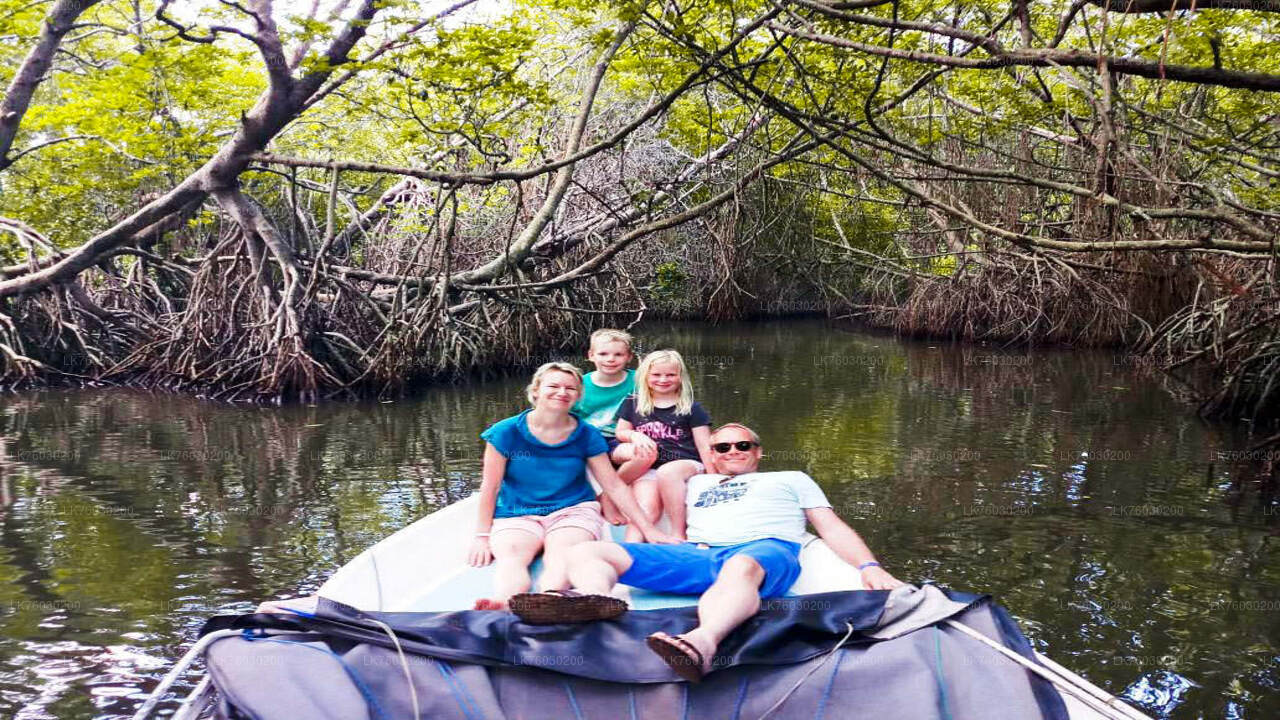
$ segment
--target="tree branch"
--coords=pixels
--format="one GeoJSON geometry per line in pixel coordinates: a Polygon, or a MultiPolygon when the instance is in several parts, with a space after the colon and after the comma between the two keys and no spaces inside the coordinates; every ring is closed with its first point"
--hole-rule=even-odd
{"type": "Polygon", "coordinates": [[[858,42],[830,35],[808,32],[770,21],[769,27],[799,38],[887,58],[959,68],[988,69],[1016,66],[1039,67],[1071,67],[1095,69],[1104,61],[1110,70],[1119,74],[1269,92],[1280,92],[1280,75],[1206,67],[1166,64],[1125,57],[1114,57],[1072,50],[1018,48],[994,52],[987,58],[966,58],[909,50],[903,50],[858,42]]]}
{"type": "Polygon", "coordinates": [[[1156,13],[1167,13],[1172,11],[1217,9],[1230,10],[1250,10],[1258,12],[1280,12],[1280,0],[1087,0],[1090,4],[1104,8],[1111,12],[1133,14],[1156,13]]]}
{"type": "Polygon", "coordinates": [[[59,45],[65,35],[75,27],[75,20],[100,0],[58,0],[48,13],[43,24],[40,36],[13,77],[0,104],[0,172],[10,166],[18,158],[9,158],[9,151],[36,89],[40,84],[50,68],[59,45]]]}

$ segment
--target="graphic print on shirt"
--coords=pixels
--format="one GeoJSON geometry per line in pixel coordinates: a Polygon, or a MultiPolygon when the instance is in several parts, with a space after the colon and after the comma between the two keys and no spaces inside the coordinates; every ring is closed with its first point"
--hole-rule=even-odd
{"type": "Polygon", "coordinates": [[[748,485],[747,481],[737,480],[715,485],[701,492],[693,507],[711,507],[718,504],[738,500],[747,493],[748,485]]]}
{"type": "Polygon", "coordinates": [[[684,436],[683,428],[673,427],[659,421],[652,421],[639,425],[634,429],[656,441],[665,440],[680,441],[684,436]]]}
{"type": "Polygon", "coordinates": [[[608,426],[616,422],[616,407],[610,407],[598,410],[585,418],[586,422],[600,429],[608,426]]]}

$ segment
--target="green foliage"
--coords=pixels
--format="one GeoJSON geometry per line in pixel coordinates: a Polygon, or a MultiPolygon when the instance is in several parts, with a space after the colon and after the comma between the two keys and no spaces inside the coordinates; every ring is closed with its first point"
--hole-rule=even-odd
{"type": "MultiPolygon", "coordinates": [[[[194,44],[170,38],[159,27],[148,24],[136,35],[98,34],[75,43],[74,52],[83,62],[99,65],[91,71],[64,72],[42,85],[24,119],[15,150],[56,137],[84,136],[79,139],[50,146],[24,158],[4,172],[0,214],[21,218],[64,247],[75,246],[133,209],[141,196],[166,190],[206,160],[238,122],[239,111],[248,110],[263,87],[262,75],[254,70],[253,55],[242,49],[194,44]]],[[[101,19],[116,18],[110,5],[97,10],[101,19]]]]}
{"type": "MultiPolygon", "coordinates": [[[[534,165],[557,154],[597,51],[614,40],[620,21],[640,21],[611,65],[588,140],[597,140],[685,81],[708,53],[726,46],[740,29],[771,6],[763,1],[715,0],[678,4],[623,0],[601,5],[578,0],[487,5],[430,26],[371,61],[346,66],[361,70],[356,79],[312,108],[272,143],[283,154],[465,170],[534,165]]],[[[104,30],[73,35],[23,122],[16,150],[54,138],[86,136],[33,152],[3,174],[0,214],[21,218],[67,248],[78,244],[176,183],[216,152],[266,86],[257,48],[229,34],[208,45],[186,42],[153,18],[156,2],[105,1],[82,18],[104,30]]],[[[936,67],[793,38],[764,27],[741,41],[729,59],[750,72],[697,83],[655,121],[653,134],[681,157],[698,157],[741,135],[751,119],[769,115],[769,125],[751,138],[754,151],[765,155],[793,137],[796,129],[758,99],[765,92],[804,116],[832,119],[884,146],[870,129],[865,109],[889,102],[936,67]]],[[[1092,150],[1099,91],[1095,72],[1057,68],[950,69],[876,121],[919,156],[1001,165],[1011,158],[1050,177],[1092,150]]],[[[1196,129],[1195,147],[1175,145],[1164,151],[1171,178],[1213,184],[1251,208],[1280,211],[1280,188],[1274,178],[1249,166],[1267,162],[1264,151],[1239,150],[1269,130],[1260,120],[1280,116],[1279,95],[1118,76],[1114,102],[1123,140],[1142,154],[1168,141],[1159,119],[1196,129]]],[[[1280,13],[1228,11],[1109,16],[1087,3],[1059,46],[1063,49],[1116,54],[1177,64],[1279,73],[1280,13]]],[[[823,172],[788,164],[770,170],[773,179],[821,185],[823,192],[794,193],[793,220],[768,241],[784,248],[788,233],[809,233],[815,257],[831,262],[843,257],[840,244],[898,261],[905,255],[896,238],[923,224],[893,206],[907,197],[897,188],[864,175],[842,154],[823,147],[804,158],[823,172]]],[[[1006,0],[903,0],[897,16],[989,35],[1007,48],[1024,43],[1006,0]]],[[[887,30],[809,14],[814,31],[867,45],[981,59],[987,51],[916,30],[887,30]]],[[[48,4],[0,0],[3,35],[20,39],[0,48],[0,79],[8,81],[38,31],[48,4]]],[[[334,23],[304,16],[305,5],[276,5],[284,45],[313,44],[296,73],[319,69],[334,23]]],[[[1071,195],[1047,191],[1025,195],[1025,206],[1010,209],[1010,222],[1069,222],[1075,209],[1071,195]]],[[[423,13],[420,3],[398,0],[389,4],[356,57],[363,57],[423,13]]],[[[507,211],[517,192],[505,186],[461,199],[461,212],[481,214],[507,211]]],[[[1058,34],[1062,6],[1029,4],[1033,47],[1058,34]]],[[[195,4],[199,19],[245,27],[245,17],[228,4],[195,4]]],[[[846,147],[878,168],[896,164],[902,155],[845,139],[846,147]]],[[[343,179],[366,189],[357,202],[363,210],[389,182],[384,178],[348,172],[343,179]]],[[[283,197],[280,176],[254,173],[243,177],[258,196],[283,197]]],[[[654,293],[684,292],[679,263],[658,272],[654,293]]],[[[914,269],[946,277],[960,267],[953,256],[912,263],[914,269]]],[[[637,205],[653,197],[653,190],[621,178],[637,205]]],[[[0,252],[10,261],[23,255],[10,236],[2,238],[0,252]]],[[[889,4],[855,11],[887,20],[895,13],[889,4]]],[[[300,169],[297,177],[323,187],[325,173],[300,169]]],[[[323,202],[302,208],[323,226],[323,202]]],[[[405,231],[428,226],[430,217],[405,222],[405,231]]]]}
{"type": "Polygon", "coordinates": [[[668,261],[657,265],[654,269],[654,280],[650,287],[651,294],[657,299],[670,301],[678,298],[687,292],[688,275],[676,261],[668,261]]]}

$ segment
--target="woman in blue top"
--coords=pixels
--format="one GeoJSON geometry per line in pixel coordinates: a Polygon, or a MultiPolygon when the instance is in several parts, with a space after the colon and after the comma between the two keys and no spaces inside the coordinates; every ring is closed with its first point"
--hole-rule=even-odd
{"type": "Polygon", "coordinates": [[[598,430],[569,413],[582,392],[581,371],[566,363],[546,363],[536,371],[526,392],[534,408],[493,424],[480,436],[486,441],[476,534],[469,556],[470,565],[481,566],[496,562],[494,596],[475,601],[475,609],[507,609],[510,596],[527,591],[531,585],[529,566],[540,551],[544,551],[544,567],[540,584],[543,590],[566,590],[568,583],[564,560],[565,550],[574,544],[603,538],[605,525],[595,493],[586,477],[587,467],[630,521],[650,542],[675,543],[677,539],[656,529],[636,504],[632,495],[618,477],[608,457],[606,442],[598,430]]]}

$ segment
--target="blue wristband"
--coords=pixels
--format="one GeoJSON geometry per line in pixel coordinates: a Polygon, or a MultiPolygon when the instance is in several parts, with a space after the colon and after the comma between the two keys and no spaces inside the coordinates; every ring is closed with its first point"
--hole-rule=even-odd
{"type": "Polygon", "coordinates": [[[869,567],[881,567],[880,563],[875,561],[871,561],[858,566],[857,569],[860,571],[864,570],[869,567]]]}

